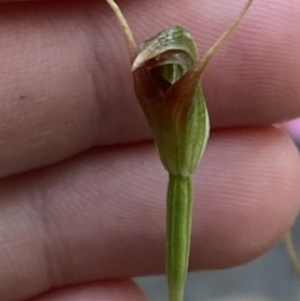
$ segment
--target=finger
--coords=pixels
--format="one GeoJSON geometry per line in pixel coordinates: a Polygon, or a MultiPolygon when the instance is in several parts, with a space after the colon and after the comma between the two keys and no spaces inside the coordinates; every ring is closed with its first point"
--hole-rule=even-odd
{"type": "Polygon", "coordinates": [[[86,285],[75,286],[49,292],[41,296],[36,298],[30,299],[30,301],[97,301],[101,300],[114,301],[143,301],[147,300],[145,296],[137,286],[132,280],[111,280],[113,281],[108,281],[93,283],[86,285]]]}
{"type": "MultiPolygon", "coordinates": [[[[92,151],[59,165],[4,180],[0,184],[0,294],[6,300],[29,297],[58,286],[105,278],[135,276],[164,272],[165,220],[165,206],[167,175],[161,166],[153,146],[148,144],[134,147],[114,148],[92,151]]],[[[191,269],[209,269],[229,267],[247,262],[271,248],[283,235],[291,225],[299,209],[299,184],[300,178],[299,155],[293,144],[283,133],[276,129],[254,129],[250,130],[229,130],[213,134],[199,170],[195,176],[195,199],[191,265],[191,269]]]]}
{"type": "MultiPolygon", "coordinates": [[[[46,165],[61,160],[97,144],[104,145],[148,139],[151,135],[133,92],[128,58],[123,36],[115,18],[105,1],[52,1],[1,5],[2,22],[0,30],[0,57],[5,58],[1,61],[0,90],[0,176],[6,175],[46,165]]],[[[204,87],[213,126],[220,127],[273,123],[298,116],[300,112],[299,92],[300,70],[297,47],[300,42],[300,24],[298,20],[300,5],[298,1],[266,0],[256,1],[245,18],[219,51],[206,74],[204,87]]],[[[120,3],[139,41],[148,37],[170,24],[180,23],[192,31],[203,54],[239,12],[245,1],[230,1],[220,0],[213,6],[210,1],[178,1],[175,6],[171,0],[144,2],[129,1],[120,3]]]]}

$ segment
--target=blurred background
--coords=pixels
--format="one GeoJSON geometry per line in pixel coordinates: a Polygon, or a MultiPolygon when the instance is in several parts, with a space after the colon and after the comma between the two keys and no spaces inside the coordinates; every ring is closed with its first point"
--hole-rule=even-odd
{"type": "MultiPolygon", "coordinates": [[[[210,271],[194,273],[189,274],[186,287],[185,301],[279,301],[300,301],[300,277],[295,268],[287,251],[286,245],[283,240],[279,245],[269,252],[255,261],[242,266],[230,269],[218,271],[210,271]]],[[[167,285],[165,276],[153,276],[136,278],[136,282],[140,285],[147,295],[150,301],[167,301],[167,285]]],[[[282,125],[283,129],[288,132],[300,150],[300,118],[282,125]]],[[[292,230],[293,242],[300,258],[300,218],[298,218],[292,230]]]]}

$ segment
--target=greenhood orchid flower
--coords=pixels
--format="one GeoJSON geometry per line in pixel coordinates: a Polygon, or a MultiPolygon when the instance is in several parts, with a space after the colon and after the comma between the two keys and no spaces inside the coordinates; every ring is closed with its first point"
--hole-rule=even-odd
{"type": "Polygon", "coordinates": [[[127,44],[132,65],[132,71],[135,93],[152,130],[161,161],[169,175],[169,182],[167,196],[167,247],[166,266],[168,280],[170,301],[182,301],[188,266],[190,247],[192,211],[192,176],[204,152],[209,136],[209,118],[200,82],[207,65],[225,39],[232,31],[242,18],[254,0],[249,0],[238,17],[228,28],[208,51],[200,61],[195,43],[190,33],[185,29],[179,26],[169,27],[143,43],[139,50],[136,45],[131,31],[125,18],[114,0],[107,0],[117,17],[125,34],[127,44]]]}

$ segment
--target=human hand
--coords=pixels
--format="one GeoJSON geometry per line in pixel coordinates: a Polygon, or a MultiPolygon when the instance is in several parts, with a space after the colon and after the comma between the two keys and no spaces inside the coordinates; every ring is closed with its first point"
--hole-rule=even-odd
{"type": "MultiPolygon", "coordinates": [[[[14,3],[1,5],[0,48],[1,65],[0,84],[0,171],[2,179],[0,183],[0,292],[2,301],[25,300],[39,301],[144,300],[143,295],[128,278],[164,272],[165,216],[165,196],[167,175],[161,166],[143,115],[133,94],[129,64],[123,36],[116,21],[105,1],[81,1],[14,3]]],[[[210,269],[230,267],[254,259],[278,242],[291,225],[299,209],[299,184],[300,178],[299,155],[291,140],[269,124],[300,116],[300,75],[298,45],[300,41],[300,4],[296,2],[257,0],[244,19],[225,43],[208,68],[203,83],[213,128],[208,147],[195,178],[194,227],[191,258],[191,269],[210,269]]],[[[120,2],[138,40],[145,39],[170,24],[180,24],[190,29],[199,45],[199,52],[204,53],[237,14],[245,1],[220,1],[215,6],[207,0],[201,2],[193,1],[166,1],[120,2]]]]}

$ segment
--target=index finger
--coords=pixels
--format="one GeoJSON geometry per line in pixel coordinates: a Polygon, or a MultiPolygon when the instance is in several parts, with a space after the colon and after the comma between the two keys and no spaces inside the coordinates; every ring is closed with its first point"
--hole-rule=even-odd
{"type": "MultiPolygon", "coordinates": [[[[57,162],[93,146],[139,141],[151,138],[151,134],[133,92],[128,56],[122,34],[112,13],[103,1],[75,1],[1,4],[2,23],[0,30],[0,87],[0,138],[1,144],[0,157],[0,177],[57,162]]],[[[297,46],[300,42],[300,23],[298,19],[300,5],[297,1],[265,0],[255,2],[248,14],[222,48],[208,69],[203,83],[213,128],[266,124],[283,121],[300,115],[299,87],[300,73],[297,46]]],[[[179,23],[190,29],[199,45],[200,53],[204,53],[237,14],[245,2],[219,0],[215,6],[209,1],[178,1],[175,6],[171,0],[164,1],[122,2],[121,4],[138,40],[147,38],[169,24],[179,23]]]]}

